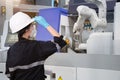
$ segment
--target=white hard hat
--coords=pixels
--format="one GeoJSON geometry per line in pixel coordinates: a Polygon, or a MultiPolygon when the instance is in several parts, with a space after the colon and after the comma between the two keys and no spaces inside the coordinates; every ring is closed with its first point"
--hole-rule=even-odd
{"type": "Polygon", "coordinates": [[[12,33],[15,33],[26,27],[28,25],[34,21],[34,19],[33,19],[29,16],[26,14],[22,12],[17,12],[17,13],[13,15],[10,19],[10,28],[12,33]]]}

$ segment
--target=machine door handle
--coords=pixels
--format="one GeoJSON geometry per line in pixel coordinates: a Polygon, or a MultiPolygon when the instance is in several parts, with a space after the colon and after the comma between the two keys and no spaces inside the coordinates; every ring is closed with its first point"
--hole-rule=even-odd
{"type": "Polygon", "coordinates": [[[0,73],[3,73],[1,70],[0,73]]]}

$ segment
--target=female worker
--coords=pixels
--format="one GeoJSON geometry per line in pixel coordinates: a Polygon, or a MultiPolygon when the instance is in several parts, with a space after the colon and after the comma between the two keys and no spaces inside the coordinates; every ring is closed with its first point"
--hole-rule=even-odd
{"type": "Polygon", "coordinates": [[[66,43],[58,33],[48,24],[44,18],[40,16],[36,16],[36,17],[32,19],[26,14],[22,12],[18,12],[10,18],[10,23],[9,21],[11,32],[14,33],[18,33],[18,42],[17,42],[13,45],[12,45],[8,51],[7,59],[6,64],[6,73],[7,77],[11,80],[45,80],[46,77],[44,71],[44,63],[45,59],[49,57],[51,55],[57,51],[56,43],[57,44],[62,48],[66,45],[66,43]],[[45,28],[50,32],[53,37],[54,35],[54,42],[50,41],[42,41],[30,40],[30,37],[33,37],[35,30],[35,29],[32,23],[34,22],[35,21],[41,25],[45,28]]]}

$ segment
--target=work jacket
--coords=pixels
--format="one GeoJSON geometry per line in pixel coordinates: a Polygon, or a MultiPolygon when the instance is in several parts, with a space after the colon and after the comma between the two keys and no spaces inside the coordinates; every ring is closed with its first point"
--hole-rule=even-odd
{"type": "MultiPolygon", "coordinates": [[[[9,79],[10,77],[10,80],[45,80],[46,76],[45,77],[44,67],[44,63],[45,59],[49,57],[51,55],[57,51],[57,48],[55,43],[50,41],[43,41],[29,40],[24,38],[22,39],[14,44],[15,45],[12,45],[8,51],[7,55],[6,68],[6,74],[9,79]]],[[[61,48],[62,47],[66,45],[66,43],[60,38],[53,38],[57,41],[54,42],[58,42],[59,46],[60,45],[62,44],[61,48]]]]}

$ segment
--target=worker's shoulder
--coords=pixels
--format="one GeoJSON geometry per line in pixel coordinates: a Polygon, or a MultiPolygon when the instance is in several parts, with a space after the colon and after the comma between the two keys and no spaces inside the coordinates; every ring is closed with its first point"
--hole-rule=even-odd
{"type": "Polygon", "coordinates": [[[49,41],[36,40],[22,40],[24,41],[19,41],[13,44],[11,47],[23,46],[28,45],[26,46],[34,45],[32,46],[38,45],[42,45],[53,44],[53,42],[49,41]]]}

